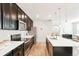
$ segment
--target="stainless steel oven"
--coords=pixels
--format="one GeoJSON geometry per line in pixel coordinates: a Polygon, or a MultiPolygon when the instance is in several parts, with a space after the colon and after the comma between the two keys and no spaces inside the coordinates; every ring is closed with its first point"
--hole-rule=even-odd
{"type": "Polygon", "coordinates": [[[14,34],[12,35],[11,36],[11,41],[21,41],[21,34],[14,34]]]}

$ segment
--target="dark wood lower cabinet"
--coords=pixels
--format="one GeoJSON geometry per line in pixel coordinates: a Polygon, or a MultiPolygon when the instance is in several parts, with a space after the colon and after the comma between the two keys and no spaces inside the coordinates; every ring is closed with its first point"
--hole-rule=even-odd
{"type": "Polygon", "coordinates": [[[12,56],[12,51],[11,51],[5,55],[3,56],[12,56]]]}
{"type": "Polygon", "coordinates": [[[65,47],[59,46],[61,47],[57,46],[52,46],[52,45],[48,39],[46,39],[46,44],[49,56],[72,56],[72,49],[74,48],[70,47],[65,47]]]}
{"type": "Polygon", "coordinates": [[[72,47],[63,47],[59,46],[61,47],[53,47],[53,56],[72,56],[72,47]]]}
{"type": "Polygon", "coordinates": [[[18,47],[14,49],[5,55],[3,56],[24,56],[24,44],[23,44],[18,47]]]}
{"type": "Polygon", "coordinates": [[[21,56],[28,55],[29,51],[33,45],[34,43],[34,37],[30,39],[28,39],[29,41],[24,43],[21,45],[17,47],[10,52],[5,55],[6,56],[21,56]]]}
{"type": "Polygon", "coordinates": [[[23,45],[25,44],[23,44],[21,45],[12,51],[13,56],[23,56],[24,54],[24,49],[23,45]]]}
{"type": "Polygon", "coordinates": [[[29,54],[29,50],[30,50],[34,43],[34,37],[30,39],[28,39],[29,41],[25,43],[24,44],[24,54],[27,55],[29,54]]]}
{"type": "Polygon", "coordinates": [[[48,41],[50,40],[46,39],[46,44],[49,56],[53,56],[53,49],[52,44],[48,41]]]}

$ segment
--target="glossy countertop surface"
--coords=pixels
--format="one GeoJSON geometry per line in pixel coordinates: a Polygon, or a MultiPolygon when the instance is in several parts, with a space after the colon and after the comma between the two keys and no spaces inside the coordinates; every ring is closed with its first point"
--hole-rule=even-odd
{"type": "Polygon", "coordinates": [[[68,46],[66,47],[70,46],[68,47],[73,46],[79,46],[79,42],[74,41],[71,39],[67,39],[60,36],[56,36],[58,37],[55,39],[50,36],[47,36],[47,38],[50,42],[52,45],[53,46],[60,46],[64,47],[68,46]]]}
{"type": "Polygon", "coordinates": [[[4,40],[0,40],[0,56],[3,56],[8,53],[12,50],[24,43],[24,41],[12,41],[4,40]]]}
{"type": "Polygon", "coordinates": [[[34,37],[34,35],[27,35],[23,37],[20,38],[27,38],[28,39],[34,37]]]}

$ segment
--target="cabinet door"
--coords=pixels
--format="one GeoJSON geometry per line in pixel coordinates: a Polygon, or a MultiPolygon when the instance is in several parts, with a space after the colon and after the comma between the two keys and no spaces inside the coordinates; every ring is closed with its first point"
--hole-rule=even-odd
{"type": "Polygon", "coordinates": [[[10,4],[10,10],[11,14],[10,23],[10,29],[15,30],[19,29],[18,28],[18,16],[17,9],[17,5],[15,4],[10,4]]]}
{"type": "Polygon", "coordinates": [[[0,29],[1,27],[1,2],[0,4],[0,29]]]}
{"type": "Polygon", "coordinates": [[[13,51],[13,56],[23,56],[24,54],[24,46],[23,48],[24,44],[23,44],[21,45],[15,49],[13,51]]]}
{"type": "Polygon", "coordinates": [[[22,12],[22,21],[24,22],[25,15],[23,11],[22,12]]]}
{"type": "Polygon", "coordinates": [[[51,43],[50,42],[48,43],[49,47],[49,55],[52,56],[53,56],[53,48],[51,43]]]}
{"type": "Polygon", "coordinates": [[[9,29],[10,28],[9,24],[10,16],[10,4],[8,3],[3,3],[2,5],[3,17],[3,29],[9,29]]]}
{"type": "Polygon", "coordinates": [[[22,20],[22,13],[20,8],[18,6],[18,20],[22,20]]]}
{"type": "Polygon", "coordinates": [[[24,22],[25,16],[24,12],[18,7],[18,20],[20,20],[24,22]]]}
{"type": "Polygon", "coordinates": [[[30,31],[33,26],[33,22],[29,17],[27,21],[28,25],[27,23],[28,28],[26,28],[30,31]]]}
{"type": "Polygon", "coordinates": [[[46,39],[46,44],[49,56],[53,56],[53,49],[52,44],[48,41],[50,40],[46,39]]]}
{"type": "Polygon", "coordinates": [[[31,30],[30,19],[28,17],[27,22],[27,30],[30,31],[31,30]]]}
{"type": "Polygon", "coordinates": [[[25,18],[26,28],[27,30],[27,19],[28,17],[25,13],[25,18]]]}

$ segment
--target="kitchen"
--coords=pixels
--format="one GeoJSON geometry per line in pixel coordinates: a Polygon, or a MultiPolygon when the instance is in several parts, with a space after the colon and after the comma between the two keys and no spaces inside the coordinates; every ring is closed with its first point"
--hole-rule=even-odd
{"type": "Polygon", "coordinates": [[[78,9],[79,4],[77,2],[76,4],[72,3],[65,3],[67,4],[61,3],[33,3],[35,4],[31,3],[0,3],[0,56],[30,56],[28,55],[36,56],[77,56],[79,55],[78,51],[79,52],[79,38],[78,36],[79,28],[78,26],[79,24],[78,15],[79,17],[78,13],[79,7],[78,9]],[[46,54],[44,55],[42,54],[43,51],[46,54]],[[42,46],[40,48],[39,44],[40,45],[42,46]],[[34,50],[36,47],[36,51],[34,50]],[[33,53],[37,52],[36,53],[36,54],[33,53]],[[39,45],[37,45],[38,43],[39,45]],[[44,44],[44,48],[43,46],[44,44]]]}

